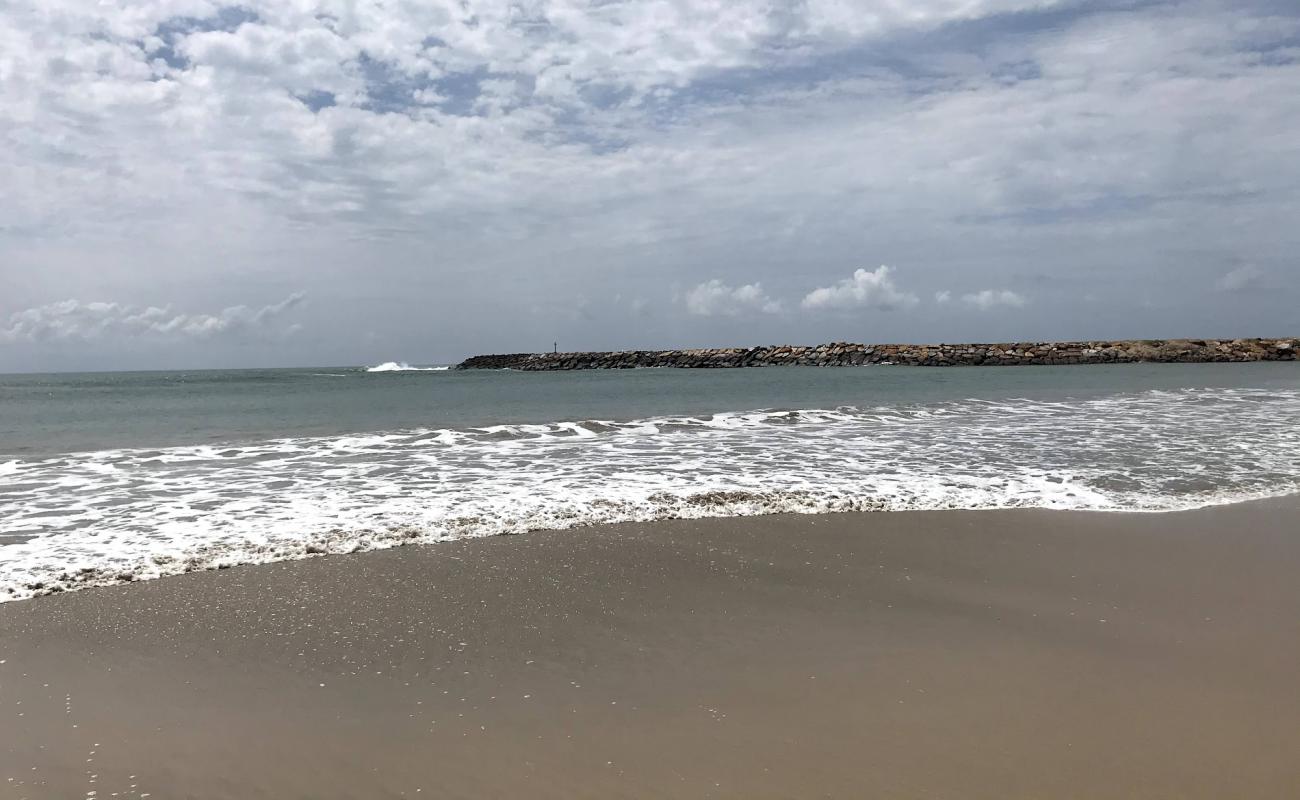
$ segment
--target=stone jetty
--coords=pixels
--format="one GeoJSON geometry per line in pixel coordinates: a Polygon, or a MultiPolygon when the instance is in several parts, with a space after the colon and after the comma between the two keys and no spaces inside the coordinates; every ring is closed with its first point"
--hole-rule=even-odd
{"type": "Polygon", "coordinates": [[[498,354],[474,356],[460,363],[457,369],[510,369],[528,371],[649,368],[738,368],[742,367],[899,365],[914,366],[1003,366],[1131,363],[1201,363],[1297,360],[1300,338],[1262,339],[1221,340],[1195,339],[1003,343],[977,344],[883,344],[871,345],[841,342],[811,346],[789,345],[742,348],[498,354]]]}

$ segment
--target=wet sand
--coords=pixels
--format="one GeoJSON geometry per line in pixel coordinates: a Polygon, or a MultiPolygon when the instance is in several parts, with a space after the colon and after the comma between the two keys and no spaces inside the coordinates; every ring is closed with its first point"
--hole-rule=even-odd
{"type": "Polygon", "coordinates": [[[206,573],[0,605],[0,798],[412,798],[626,797],[1133,798],[1300,797],[1300,503],[1292,498],[1184,513],[1156,515],[1013,511],[793,516],[626,525],[443,544],[206,573]]]}

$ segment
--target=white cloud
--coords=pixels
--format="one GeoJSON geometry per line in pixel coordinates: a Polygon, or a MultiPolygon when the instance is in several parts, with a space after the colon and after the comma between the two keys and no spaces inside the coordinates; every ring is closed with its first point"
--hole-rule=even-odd
{"type": "Polygon", "coordinates": [[[810,217],[872,219],[874,229],[894,225],[889,204],[868,199],[898,192],[898,208],[928,209],[914,224],[1085,207],[1115,194],[1148,197],[1293,187],[1293,172],[1269,168],[1293,152],[1279,135],[1297,118],[1297,103],[1275,101],[1300,70],[1283,59],[1264,61],[1249,49],[1297,34],[1295,19],[1258,17],[1226,30],[1215,14],[1195,10],[1086,15],[1076,24],[1018,40],[1014,50],[939,52],[921,79],[870,69],[871,43],[892,33],[1056,5],[1046,0],[811,1],[777,8],[764,0],[583,4],[554,0],[509,5],[485,1],[345,5],[317,0],[247,0],[240,23],[217,24],[221,4],[207,0],[154,0],[126,5],[41,0],[41,13],[0,15],[0,75],[22,75],[23,81],[0,81],[0,104],[13,127],[0,152],[0,175],[10,201],[5,223],[14,226],[83,226],[177,214],[206,215],[215,196],[292,216],[383,226],[394,217],[525,208],[534,216],[577,206],[629,209],[642,198],[681,198],[650,210],[654,236],[724,214],[759,216],[794,192],[808,196],[810,217]],[[856,49],[868,66],[813,75],[806,89],[763,81],[764,71],[856,49]],[[739,68],[756,69],[740,103],[729,92],[702,103],[690,93],[694,80],[739,68]],[[331,95],[335,104],[313,112],[300,97],[331,95]],[[1007,79],[1008,65],[1039,73],[1030,79],[1007,79]],[[1144,111],[1154,105],[1167,110],[1158,125],[1144,111]],[[717,186],[749,190],[743,203],[717,186]],[[686,212],[718,199],[712,214],[686,212]],[[1097,43],[1126,41],[1122,54],[1097,43]],[[1259,140],[1249,149],[1224,143],[1259,140]]]}
{"type": "MultiPolygon", "coordinates": [[[[96,3],[77,0],[0,0],[0,281],[7,310],[88,292],[141,306],[164,283],[192,294],[168,296],[178,308],[194,308],[241,279],[263,286],[320,286],[330,314],[417,344],[430,342],[421,302],[436,304],[449,333],[435,344],[447,358],[472,348],[551,337],[520,310],[532,302],[557,309],[581,291],[600,296],[651,289],[699,282],[698,265],[768,286],[785,285],[787,264],[830,271],[871,247],[939,286],[965,286],[965,276],[1037,273],[1034,313],[1015,322],[1045,338],[1058,326],[1110,325],[1093,314],[1036,301],[1087,286],[1120,322],[1141,296],[1165,297],[1166,315],[1142,315],[1153,337],[1206,317],[1205,287],[1166,278],[1180,270],[1218,276],[1227,257],[1246,259],[1268,275],[1288,274],[1300,245],[1300,152],[1290,132],[1300,128],[1300,18],[1283,3],[1070,3],[1066,13],[1039,16],[1038,0],[806,0],[461,1],[171,0],[96,3]],[[443,290],[432,301],[415,289],[433,282],[443,290]]],[[[1283,281],[1250,308],[1214,309],[1236,330],[1292,325],[1298,288],[1283,281]]],[[[363,358],[345,326],[334,326],[294,358],[363,358]]],[[[921,315],[895,315],[880,333],[903,339],[927,335],[921,315]]],[[[802,316],[754,333],[813,337],[822,321],[802,316]]],[[[576,325],[593,342],[610,335],[614,324],[598,313],[576,325]]],[[[999,318],[969,315],[972,337],[999,318]]]]}
{"type": "MultiPolygon", "coordinates": [[[[607,208],[606,199],[668,193],[706,177],[742,184],[813,168],[808,185],[822,184],[826,197],[843,198],[846,184],[912,185],[926,206],[959,186],[1068,187],[1084,177],[1041,162],[1043,121],[1093,111],[1096,101],[1035,112],[1061,100],[1053,83],[1008,87],[984,74],[999,65],[963,59],[965,70],[941,81],[955,92],[929,97],[929,87],[827,74],[808,93],[767,90],[760,77],[744,102],[695,103],[692,82],[731,70],[805,65],[900,31],[928,31],[944,24],[1058,5],[1054,0],[817,1],[775,5],[766,0],[651,0],[591,5],[562,0],[339,4],[322,0],[245,0],[240,17],[222,22],[222,4],[208,0],[151,0],[128,4],[40,0],[40,13],[0,15],[0,75],[23,75],[25,80],[0,82],[0,103],[16,130],[0,165],[19,225],[112,223],[111,207],[128,220],[210,208],[214,192],[296,217],[352,215],[383,225],[394,212],[406,215],[584,203],[607,208]],[[812,114],[825,129],[849,124],[847,143],[871,142],[871,148],[842,146],[837,135],[808,138],[796,122],[812,114]],[[962,143],[1019,141],[972,159],[962,143]],[[686,104],[666,127],[657,111],[679,98],[686,104]],[[780,111],[787,131],[773,131],[762,117],[766,108],[780,111]],[[896,169],[863,152],[897,152],[896,169]],[[591,142],[608,142],[620,152],[592,152],[591,142]],[[785,146],[785,133],[801,137],[797,152],[785,146]],[[314,112],[308,97],[332,99],[314,112]]],[[[1071,87],[1086,80],[1088,54],[1067,41],[1071,87]]]]}
{"type": "Polygon", "coordinates": [[[981,291],[963,295],[961,299],[963,303],[984,310],[1000,307],[1022,307],[1026,305],[1026,298],[1022,295],[1010,290],[998,290],[986,289],[981,291]]]}
{"type": "Polygon", "coordinates": [[[857,269],[851,278],[845,279],[832,286],[814,289],[803,298],[800,306],[809,310],[825,310],[867,308],[891,310],[914,306],[918,301],[916,295],[900,290],[894,282],[892,267],[882,265],[873,271],[857,269]]]}
{"type": "Polygon", "coordinates": [[[766,295],[760,283],[749,284],[733,288],[715,279],[700,284],[687,292],[684,297],[686,308],[690,313],[701,316],[735,316],[745,313],[759,312],[769,314],[779,313],[782,309],[781,304],[766,295]]]}
{"type": "Polygon", "coordinates": [[[20,311],[10,315],[7,327],[0,328],[0,342],[98,341],[116,338],[146,336],[173,338],[207,339],[225,335],[258,337],[292,334],[300,326],[283,324],[282,316],[305,301],[305,294],[297,293],[278,303],[254,309],[243,305],[229,307],[216,314],[195,314],[175,313],[168,307],[139,307],[110,302],[82,302],[72,299],[20,311]]]}
{"type": "Polygon", "coordinates": [[[946,290],[945,290],[935,292],[934,299],[937,304],[948,304],[951,300],[951,292],[946,290]]]}
{"type": "Polygon", "coordinates": [[[1223,275],[1217,282],[1217,287],[1222,291],[1239,291],[1259,287],[1264,277],[1264,272],[1254,265],[1248,264],[1236,268],[1223,275]]]}

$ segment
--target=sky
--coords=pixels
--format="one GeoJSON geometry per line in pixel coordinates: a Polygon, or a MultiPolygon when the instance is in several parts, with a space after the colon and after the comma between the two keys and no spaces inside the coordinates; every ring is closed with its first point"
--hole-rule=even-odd
{"type": "Polygon", "coordinates": [[[473,353],[826,342],[931,342],[1300,335],[1300,3],[1143,0],[468,0],[103,0],[0,0],[0,371],[30,371],[455,362],[473,353]]]}

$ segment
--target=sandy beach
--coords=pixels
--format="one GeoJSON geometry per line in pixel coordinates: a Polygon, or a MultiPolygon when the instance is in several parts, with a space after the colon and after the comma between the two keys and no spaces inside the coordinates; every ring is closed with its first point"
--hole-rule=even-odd
{"type": "Polygon", "coordinates": [[[660,522],[474,540],[209,572],[0,605],[0,798],[441,798],[592,797],[1203,798],[1300,796],[1300,501],[1288,498],[1165,515],[1034,511],[881,513],[660,522]]]}

